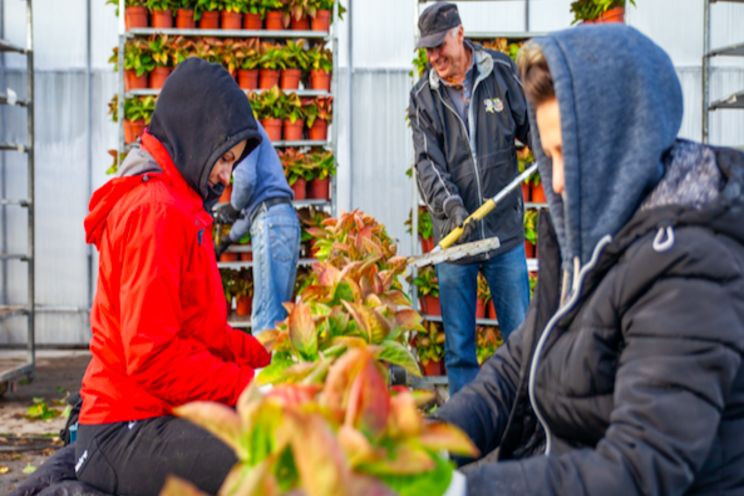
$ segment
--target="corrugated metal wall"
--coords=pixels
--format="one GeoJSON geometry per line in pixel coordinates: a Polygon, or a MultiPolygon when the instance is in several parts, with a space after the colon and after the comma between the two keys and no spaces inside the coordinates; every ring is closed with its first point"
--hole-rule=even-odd
{"type": "MultiPolygon", "coordinates": [[[[107,60],[118,40],[113,7],[100,0],[35,0],[36,78],[37,304],[72,310],[89,306],[88,247],[85,243],[82,224],[87,208],[90,183],[95,188],[107,180],[104,172],[111,162],[106,151],[116,145],[116,126],[107,120],[107,103],[116,90],[116,81],[107,60]],[[88,42],[88,7],[90,11],[90,54],[88,42]]],[[[405,173],[412,160],[410,132],[404,119],[412,82],[408,74],[413,56],[414,0],[352,0],[351,12],[341,26],[340,57],[342,67],[339,96],[339,206],[346,210],[356,206],[378,217],[399,240],[402,253],[410,253],[410,243],[403,226],[411,205],[411,189],[405,173]]],[[[628,22],[647,34],[669,52],[678,70],[685,96],[685,116],[680,136],[698,140],[701,132],[701,76],[703,0],[636,0],[638,7],[629,11],[628,22]]],[[[465,27],[470,31],[523,31],[526,25],[524,0],[478,4],[464,1],[459,4],[465,27]]],[[[86,313],[41,313],[37,319],[37,341],[41,343],[85,343],[90,335],[86,313]]],[[[713,6],[712,47],[744,41],[744,5],[721,4],[713,6]]],[[[556,30],[570,26],[569,0],[531,0],[529,22],[532,31],[556,30]]],[[[711,115],[711,142],[715,144],[744,145],[744,112],[719,111],[711,115]]],[[[711,98],[717,99],[744,87],[744,60],[714,60],[711,98]]],[[[3,36],[18,44],[25,44],[25,1],[3,0],[3,36]]],[[[7,197],[20,197],[26,191],[25,158],[13,152],[3,152],[7,197]]],[[[6,208],[8,249],[25,250],[25,210],[6,208]]],[[[8,262],[8,302],[24,302],[26,287],[25,267],[19,262],[8,262]]],[[[23,96],[25,92],[24,58],[14,55],[4,56],[8,86],[23,96]]],[[[20,108],[5,109],[5,140],[25,140],[25,115],[20,108]]],[[[24,341],[25,321],[21,319],[0,324],[0,343],[24,341]]]]}

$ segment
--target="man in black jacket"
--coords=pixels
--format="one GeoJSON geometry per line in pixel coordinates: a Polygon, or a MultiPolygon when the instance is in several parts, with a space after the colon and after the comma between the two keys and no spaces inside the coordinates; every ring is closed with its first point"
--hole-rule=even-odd
{"type": "MultiPolygon", "coordinates": [[[[464,39],[464,33],[456,5],[440,2],[426,9],[419,20],[420,40],[416,48],[426,48],[430,65],[410,94],[409,118],[412,125],[416,159],[415,171],[420,193],[430,212],[437,242],[455,228],[462,226],[465,219],[488,199],[494,196],[518,175],[515,138],[528,145],[530,130],[526,104],[513,61],[503,53],[484,50],[464,39]]],[[[523,321],[529,301],[529,281],[524,248],[523,203],[521,193],[517,190],[479,224],[468,223],[462,242],[498,237],[502,245],[497,250],[456,263],[443,263],[436,266],[446,336],[445,355],[451,395],[473,380],[479,371],[475,343],[475,316],[478,271],[482,271],[489,285],[504,340],[523,321]]]]}

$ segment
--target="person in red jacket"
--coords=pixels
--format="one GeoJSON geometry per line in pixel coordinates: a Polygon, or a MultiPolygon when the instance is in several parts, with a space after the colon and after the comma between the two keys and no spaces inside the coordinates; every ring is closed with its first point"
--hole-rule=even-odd
{"type": "Polygon", "coordinates": [[[218,198],[229,181],[233,166],[262,142],[249,102],[225,68],[193,57],[178,65],[160,93],[150,126],[141,139],[141,148],[131,151],[115,177],[94,193],[85,225],[88,242],[95,244],[100,254],[97,290],[90,318],[93,335],[90,346],[92,357],[83,381],[75,466],[77,478],[109,494],[158,495],[169,473],[188,480],[209,494],[215,494],[236,460],[233,451],[215,437],[187,421],[172,416],[173,408],[194,401],[214,401],[233,406],[254,375],[254,369],[270,364],[270,354],[252,337],[227,325],[226,302],[214,256],[211,218],[204,207],[218,198]]]}

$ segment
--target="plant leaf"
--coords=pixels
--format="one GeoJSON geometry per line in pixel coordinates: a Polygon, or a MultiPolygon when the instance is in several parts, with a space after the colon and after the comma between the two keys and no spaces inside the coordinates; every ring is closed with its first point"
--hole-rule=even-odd
{"type": "Polygon", "coordinates": [[[239,459],[244,460],[249,455],[241,445],[240,440],[242,430],[241,421],[238,415],[233,409],[221,404],[212,402],[194,402],[175,408],[173,411],[176,415],[187,419],[210,432],[224,442],[234,450],[239,459]]]}
{"type": "Polygon", "coordinates": [[[412,354],[403,346],[399,343],[391,340],[381,342],[382,350],[375,354],[375,358],[400,366],[410,373],[417,377],[421,377],[421,373],[418,364],[412,354]]]}
{"type": "Polygon", "coordinates": [[[425,425],[422,434],[418,437],[418,441],[424,446],[432,450],[446,450],[452,453],[469,457],[474,458],[478,457],[480,453],[478,449],[470,439],[463,431],[451,424],[439,423],[430,423],[425,425]]]}
{"type": "MultiPolygon", "coordinates": [[[[263,369],[256,378],[256,382],[260,385],[272,384],[280,378],[282,377],[286,369],[295,364],[295,362],[288,358],[284,358],[280,359],[273,359],[270,365],[263,369]]],[[[266,333],[268,331],[265,331],[259,335],[266,333]]]]}
{"type": "Polygon", "coordinates": [[[207,494],[198,489],[196,486],[189,482],[172,475],[168,475],[164,486],[159,494],[161,496],[207,496],[207,494]]]}
{"type": "Polygon", "coordinates": [[[317,333],[315,324],[311,314],[310,307],[303,303],[299,303],[292,311],[289,317],[289,335],[293,348],[301,355],[303,359],[311,361],[317,359],[317,333]]]}

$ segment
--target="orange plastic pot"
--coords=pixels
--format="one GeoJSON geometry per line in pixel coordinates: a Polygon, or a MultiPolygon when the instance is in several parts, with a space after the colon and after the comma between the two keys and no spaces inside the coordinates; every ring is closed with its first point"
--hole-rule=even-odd
{"type": "Polygon", "coordinates": [[[218,29],[219,25],[220,13],[217,11],[206,11],[201,13],[201,17],[199,21],[199,29],[218,29]]]}
{"type": "Polygon", "coordinates": [[[223,10],[222,12],[221,10],[222,29],[238,30],[242,29],[242,21],[243,15],[238,12],[232,12],[223,10]]]}
{"type": "Polygon", "coordinates": [[[424,371],[424,375],[431,377],[442,376],[443,372],[442,360],[434,361],[430,360],[427,364],[423,365],[424,371]]]}
{"type": "Polygon", "coordinates": [[[251,13],[243,15],[243,25],[244,29],[249,30],[261,30],[263,27],[263,22],[260,14],[249,14],[251,13]]]}
{"type": "Polygon", "coordinates": [[[291,16],[290,22],[290,26],[291,30],[295,30],[306,31],[310,30],[310,22],[307,16],[304,16],[298,20],[297,20],[295,16],[291,16]]]}
{"type": "Polygon", "coordinates": [[[163,86],[167,77],[171,74],[172,69],[167,67],[155,67],[150,74],[149,86],[153,89],[161,89],[163,86]]]}
{"type": "Polygon", "coordinates": [[[476,319],[484,319],[486,316],[486,309],[485,302],[480,298],[477,299],[476,308],[476,319]]]}
{"type": "Polygon", "coordinates": [[[432,237],[428,238],[424,238],[420,235],[419,234],[420,243],[421,241],[422,254],[425,254],[430,252],[434,249],[435,243],[434,245],[434,240],[432,237]]]}
{"type": "Polygon", "coordinates": [[[295,182],[291,187],[294,193],[294,200],[303,200],[307,198],[306,194],[307,188],[307,184],[305,178],[298,178],[295,182]]]}
{"type": "Polygon", "coordinates": [[[247,70],[239,69],[238,72],[238,84],[241,89],[253,90],[258,88],[259,78],[259,69],[251,70],[247,70]]]}
{"type": "Polygon", "coordinates": [[[220,257],[220,262],[234,262],[239,261],[239,253],[229,252],[227,253],[223,253],[220,257]]]}
{"type": "Polygon", "coordinates": [[[262,119],[261,123],[265,130],[271,141],[281,141],[283,121],[280,119],[262,119]]]}
{"type": "Polygon", "coordinates": [[[304,120],[296,120],[293,124],[290,119],[285,119],[283,124],[284,136],[284,140],[289,141],[298,141],[302,140],[304,127],[304,120]]]}
{"type": "Polygon", "coordinates": [[[309,129],[309,139],[315,141],[327,141],[328,127],[328,122],[324,120],[316,119],[313,124],[309,129]]]}
{"type": "Polygon", "coordinates": [[[542,184],[537,185],[532,185],[531,189],[531,193],[532,201],[536,203],[546,203],[547,201],[542,184]]]}
{"type": "Polygon", "coordinates": [[[280,71],[267,69],[260,69],[259,88],[262,89],[270,89],[274,86],[278,85],[280,80],[280,71]]]}
{"type": "Polygon", "coordinates": [[[133,89],[144,89],[148,87],[148,73],[146,72],[139,76],[136,75],[136,70],[125,70],[125,85],[126,93],[133,89]]]}
{"type": "Polygon", "coordinates": [[[608,12],[603,13],[601,17],[595,21],[596,24],[609,23],[625,23],[625,7],[617,7],[606,11],[608,12]]]}
{"type": "Polygon", "coordinates": [[[144,134],[145,124],[144,120],[131,121],[125,120],[124,125],[125,143],[130,144],[136,141],[140,137],[144,134]]]}
{"type": "Polygon", "coordinates": [[[163,10],[152,10],[152,27],[156,28],[160,28],[167,29],[173,27],[173,13],[171,8],[163,10]]]}
{"type": "Polygon", "coordinates": [[[487,309],[487,314],[488,318],[492,320],[496,320],[497,318],[493,299],[492,298],[489,302],[487,309]]]}
{"type": "Polygon", "coordinates": [[[252,311],[252,297],[248,296],[238,296],[236,302],[236,312],[238,316],[247,316],[251,315],[252,311]]]}
{"type": "Polygon", "coordinates": [[[253,256],[252,252],[242,252],[241,254],[240,252],[240,257],[241,261],[243,261],[248,262],[253,261],[253,256]]]}
{"type": "Polygon", "coordinates": [[[283,13],[278,11],[270,11],[266,13],[266,30],[284,30],[283,17],[283,13]]]}
{"type": "Polygon", "coordinates": [[[146,7],[138,6],[131,7],[126,7],[125,12],[125,19],[126,29],[128,30],[132,28],[144,28],[148,27],[148,11],[146,7]]]}
{"type": "Polygon", "coordinates": [[[310,74],[310,83],[311,89],[316,90],[322,90],[330,92],[331,88],[331,74],[323,69],[318,70],[312,70],[310,74]]]}
{"type": "Polygon", "coordinates": [[[524,246],[526,254],[526,259],[534,258],[534,246],[531,242],[527,241],[525,241],[524,246]]]}
{"type": "Polygon", "coordinates": [[[188,9],[178,9],[176,13],[176,27],[179,29],[194,29],[196,26],[196,22],[194,18],[194,10],[188,9]]]}
{"type": "Polygon", "coordinates": [[[299,69],[286,69],[281,72],[281,90],[296,90],[299,88],[300,80],[303,72],[299,69]]]}
{"type": "Polygon", "coordinates": [[[218,201],[220,203],[229,203],[231,200],[231,196],[233,187],[232,183],[225,187],[224,191],[223,192],[218,201]]]}
{"type": "Polygon", "coordinates": [[[327,10],[318,10],[316,14],[315,18],[311,19],[311,31],[321,31],[328,32],[330,31],[331,11],[327,10]]]}
{"type": "Polygon", "coordinates": [[[524,181],[521,185],[523,197],[524,202],[529,202],[530,200],[531,187],[529,183],[525,182],[524,181]]]}
{"type": "Polygon", "coordinates": [[[441,316],[441,308],[440,301],[439,297],[435,297],[428,295],[424,297],[426,309],[426,315],[433,316],[441,316]]]}
{"type": "Polygon", "coordinates": [[[328,200],[330,197],[329,192],[330,182],[330,178],[326,177],[325,179],[314,179],[309,183],[307,191],[307,197],[310,199],[315,199],[328,200]]]}

